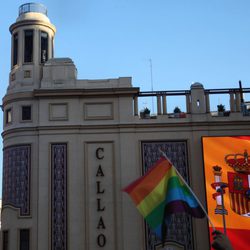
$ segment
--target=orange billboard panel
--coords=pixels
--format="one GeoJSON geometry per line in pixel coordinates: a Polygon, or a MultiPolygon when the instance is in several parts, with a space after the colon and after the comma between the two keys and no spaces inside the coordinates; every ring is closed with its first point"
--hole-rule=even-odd
{"type": "Polygon", "coordinates": [[[230,137],[202,137],[205,179],[206,183],[206,193],[208,214],[215,227],[223,231],[223,212],[225,215],[225,221],[226,231],[229,238],[233,245],[234,249],[245,250],[249,249],[250,243],[250,161],[250,136],[234,136],[230,137]],[[223,189],[223,198],[221,192],[223,189]]]}

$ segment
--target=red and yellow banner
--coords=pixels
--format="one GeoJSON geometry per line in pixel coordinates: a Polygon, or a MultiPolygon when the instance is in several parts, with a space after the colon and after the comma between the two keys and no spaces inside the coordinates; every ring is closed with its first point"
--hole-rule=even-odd
{"type": "MultiPolygon", "coordinates": [[[[250,246],[250,155],[250,136],[234,136],[230,137],[202,137],[203,147],[204,168],[206,184],[206,193],[208,214],[216,228],[223,231],[223,226],[222,213],[225,213],[227,234],[235,250],[248,250],[250,246]],[[225,191],[224,196],[224,209],[223,211],[221,194],[218,190],[222,184],[225,191]]],[[[211,227],[209,231],[213,231],[211,227]]]]}

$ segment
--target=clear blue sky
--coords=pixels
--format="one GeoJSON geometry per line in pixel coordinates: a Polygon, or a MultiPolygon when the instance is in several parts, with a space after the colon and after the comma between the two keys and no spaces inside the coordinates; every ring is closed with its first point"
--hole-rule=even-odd
{"type": "MultiPolygon", "coordinates": [[[[151,91],[150,68],[149,59],[152,58],[153,72],[153,80],[154,90],[190,89],[190,84],[197,81],[203,83],[205,88],[217,88],[238,87],[238,80],[242,81],[244,87],[250,87],[250,0],[244,0],[70,0],[47,0],[42,2],[48,9],[48,16],[57,29],[55,40],[55,57],[71,57],[77,66],[79,79],[93,79],[114,78],[122,76],[131,76],[134,87],[140,87],[141,91],[151,91]]],[[[16,0],[10,0],[1,2],[0,29],[0,82],[1,86],[0,90],[1,98],[5,94],[8,83],[8,76],[10,69],[10,49],[11,39],[8,27],[17,19],[19,5],[27,2],[16,0]]]]}

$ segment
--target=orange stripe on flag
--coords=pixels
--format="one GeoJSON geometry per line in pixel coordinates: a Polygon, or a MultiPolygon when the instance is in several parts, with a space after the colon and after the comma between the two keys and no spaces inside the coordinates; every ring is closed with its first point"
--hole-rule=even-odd
{"type": "Polygon", "coordinates": [[[160,159],[152,169],[143,176],[145,178],[141,178],[124,189],[125,192],[129,193],[129,194],[135,203],[136,205],[140,203],[159,183],[168,171],[171,166],[172,166],[168,161],[164,159],[165,160],[160,159]]]}

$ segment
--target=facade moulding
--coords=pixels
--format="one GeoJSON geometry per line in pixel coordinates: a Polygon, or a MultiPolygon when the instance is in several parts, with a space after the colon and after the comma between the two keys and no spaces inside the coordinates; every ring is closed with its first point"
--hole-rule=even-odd
{"type": "Polygon", "coordinates": [[[12,206],[14,205],[7,204],[3,206],[2,209],[2,214],[4,210],[7,209],[11,209],[16,212],[17,212],[18,219],[31,219],[33,218],[31,212],[30,215],[21,215],[20,210],[22,210],[18,207],[12,206]]]}
{"type": "Polygon", "coordinates": [[[34,90],[34,97],[52,97],[50,96],[57,97],[63,97],[68,96],[66,97],[75,96],[80,96],[78,97],[85,96],[83,97],[89,96],[93,97],[108,96],[115,96],[113,95],[126,96],[137,95],[139,92],[139,88],[110,88],[106,89],[105,88],[101,89],[44,89],[34,90]]]}
{"type": "Polygon", "coordinates": [[[91,97],[91,98],[103,96],[107,97],[122,96],[130,96],[137,95],[139,91],[139,88],[119,88],[115,89],[85,89],[87,90],[79,89],[66,89],[40,90],[36,90],[27,92],[15,93],[7,95],[2,99],[3,101],[3,106],[13,102],[25,100],[29,99],[44,98],[51,98],[49,97],[58,98],[65,98],[65,97],[69,98],[78,96],[79,97],[91,97]]]}
{"type": "Polygon", "coordinates": [[[143,132],[143,133],[147,132],[151,132],[156,130],[159,131],[159,128],[163,128],[160,132],[166,132],[166,133],[170,132],[179,131],[178,128],[181,128],[181,131],[185,132],[198,131],[210,131],[214,130],[216,131],[221,130],[225,130],[229,129],[231,131],[233,130],[238,131],[244,129],[248,129],[249,125],[249,121],[234,121],[236,122],[230,121],[232,122],[203,122],[171,123],[162,123],[156,124],[158,123],[144,124],[117,124],[111,125],[113,124],[103,125],[105,124],[99,125],[53,125],[53,127],[49,126],[24,127],[5,130],[1,135],[4,137],[10,134],[16,133],[27,132],[34,132],[38,134],[44,134],[44,131],[59,131],[63,130],[72,131],[75,135],[77,129],[78,133],[82,131],[88,130],[87,133],[91,133],[92,130],[94,133],[109,133],[108,130],[114,130],[110,133],[114,134],[117,133],[130,133],[137,132],[135,133],[143,132]],[[131,129],[128,131],[121,131],[121,129],[131,129]],[[232,129],[232,126],[237,126],[239,127],[235,129],[232,129]],[[94,131],[93,130],[98,130],[98,132],[94,131]],[[141,128],[144,131],[140,131],[141,128]],[[149,131],[145,131],[146,128],[149,131]]]}
{"type": "Polygon", "coordinates": [[[25,101],[28,100],[34,99],[34,95],[33,92],[18,92],[20,93],[15,93],[7,95],[2,99],[3,106],[7,105],[8,104],[13,102],[25,100],[25,101]]]}
{"type": "Polygon", "coordinates": [[[20,21],[11,25],[9,29],[10,33],[11,32],[15,29],[19,27],[30,25],[33,25],[44,26],[53,30],[54,34],[56,31],[56,29],[54,25],[53,24],[45,23],[47,22],[42,22],[38,20],[22,20],[24,21],[20,21]]]}

